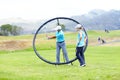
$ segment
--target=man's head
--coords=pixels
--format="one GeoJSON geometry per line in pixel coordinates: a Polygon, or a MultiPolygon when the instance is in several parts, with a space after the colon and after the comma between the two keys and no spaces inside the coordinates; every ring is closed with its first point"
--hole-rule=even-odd
{"type": "Polygon", "coordinates": [[[60,31],[62,29],[60,25],[58,25],[55,29],[56,31],[60,31]]]}

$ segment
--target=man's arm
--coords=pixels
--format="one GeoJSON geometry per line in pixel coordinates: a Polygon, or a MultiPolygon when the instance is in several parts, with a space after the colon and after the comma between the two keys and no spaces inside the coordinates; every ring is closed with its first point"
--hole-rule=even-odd
{"type": "Polygon", "coordinates": [[[55,36],[49,36],[48,39],[55,39],[57,37],[55,36]]]}

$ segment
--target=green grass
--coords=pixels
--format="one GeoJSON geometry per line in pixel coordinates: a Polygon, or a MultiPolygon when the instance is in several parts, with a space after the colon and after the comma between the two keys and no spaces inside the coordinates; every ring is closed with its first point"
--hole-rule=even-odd
{"type": "MultiPolygon", "coordinates": [[[[88,46],[87,50],[85,53],[86,62],[87,66],[85,67],[79,67],[79,64],[77,60],[74,63],[73,61],[73,66],[65,65],[56,66],[54,65],[48,64],[39,59],[34,52],[32,48],[32,47],[23,50],[11,51],[0,51],[0,80],[119,80],[120,72],[120,57],[119,59],[120,53],[120,47],[119,45],[117,46],[88,46]]],[[[46,40],[45,42],[45,38],[42,38],[40,42],[37,42],[42,44],[38,45],[40,44],[37,44],[38,50],[42,56],[49,60],[55,61],[55,44],[51,43],[56,41],[54,40],[48,41],[46,40]],[[48,44],[52,47],[47,46],[48,44]],[[43,43],[46,42],[48,43],[43,43]]],[[[109,33],[108,34],[106,33],[95,31],[88,31],[90,41],[91,40],[95,40],[97,36],[101,35],[100,34],[104,37],[109,37],[113,38],[116,37],[120,37],[120,35],[117,33],[120,33],[120,31],[112,31],[109,33]]],[[[76,46],[72,45],[76,43],[71,43],[74,37],[75,38],[76,38],[75,34],[71,33],[66,33],[66,40],[70,42],[67,42],[67,48],[70,59],[74,57],[75,55],[75,47],[76,46]]],[[[24,35],[26,36],[5,37],[1,37],[1,40],[7,40],[5,39],[16,40],[20,40],[27,39],[31,40],[33,37],[33,35],[24,35]]],[[[38,35],[41,36],[45,36],[43,35],[38,35]]],[[[63,60],[62,58],[61,56],[61,60],[63,60]]]]}
{"type": "MultiPolygon", "coordinates": [[[[94,47],[89,47],[85,54],[86,58],[87,67],[81,67],[77,66],[79,65],[78,61],[75,61],[73,66],[64,65],[58,66],[51,65],[44,62],[40,60],[39,59],[35,54],[34,52],[30,50],[31,51],[23,51],[9,52],[9,54],[0,54],[0,80],[119,80],[120,72],[120,60],[119,58],[120,54],[119,47],[103,47],[98,46],[94,47]]],[[[55,50],[50,50],[49,53],[53,53],[54,51],[55,50]]]]}
{"type": "Polygon", "coordinates": [[[120,34],[120,30],[115,30],[108,32],[110,33],[106,33],[103,31],[98,31],[92,30],[94,31],[88,31],[88,35],[90,38],[93,37],[99,37],[97,36],[106,37],[120,37],[119,32],[120,34]],[[90,34],[90,35],[89,36],[89,34],[90,34]]]}

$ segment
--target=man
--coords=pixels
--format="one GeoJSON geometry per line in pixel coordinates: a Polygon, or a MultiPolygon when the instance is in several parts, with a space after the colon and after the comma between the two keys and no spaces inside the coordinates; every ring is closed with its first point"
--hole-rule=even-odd
{"type": "Polygon", "coordinates": [[[55,36],[48,37],[48,39],[52,39],[56,38],[56,62],[59,63],[60,63],[60,50],[62,47],[62,50],[64,57],[67,63],[69,61],[67,53],[65,41],[64,34],[62,30],[61,25],[60,27],[59,25],[55,28],[56,32],[55,36]]]}
{"type": "Polygon", "coordinates": [[[84,33],[82,25],[79,24],[75,27],[77,32],[78,32],[77,41],[76,54],[78,60],[80,64],[80,66],[84,67],[85,65],[86,67],[85,62],[85,61],[83,49],[85,45],[86,38],[85,31],[84,33]]]}

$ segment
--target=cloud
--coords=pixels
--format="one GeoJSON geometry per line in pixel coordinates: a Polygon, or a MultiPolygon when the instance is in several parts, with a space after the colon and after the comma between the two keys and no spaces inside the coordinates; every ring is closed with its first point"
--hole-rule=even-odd
{"type": "Polygon", "coordinates": [[[120,9],[120,4],[119,6],[120,1],[118,0],[1,0],[0,3],[0,18],[7,18],[11,17],[15,18],[16,17],[20,17],[24,19],[30,19],[32,20],[41,19],[54,17],[61,16],[67,16],[78,15],[86,13],[91,10],[94,9],[101,9],[105,10],[116,9],[120,9]]]}

